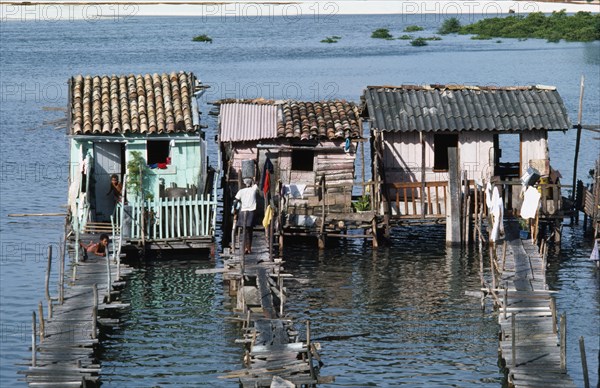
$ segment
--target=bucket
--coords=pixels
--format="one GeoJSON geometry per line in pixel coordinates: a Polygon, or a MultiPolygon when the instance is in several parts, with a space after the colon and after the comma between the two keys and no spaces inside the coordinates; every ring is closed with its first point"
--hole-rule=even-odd
{"type": "Polygon", "coordinates": [[[519,234],[521,239],[526,240],[524,239],[529,239],[530,235],[530,232],[526,230],[520,230],[519,234]]]}

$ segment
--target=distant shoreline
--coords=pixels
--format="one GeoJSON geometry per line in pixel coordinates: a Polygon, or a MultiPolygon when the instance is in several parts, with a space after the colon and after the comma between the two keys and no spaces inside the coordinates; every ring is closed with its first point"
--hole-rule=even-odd
{"type": "Polygon", "coordinates": [[[569,13],[584,11],[596,13],[600,12],[600,2],[595,0],[591,3],[582,2],[559,3],[555,2],[502,0],[494,1],[410,0],[399,1],[379,0],[352,0],[330,1],[325,0],[307,1],[185,1],[179,0],[167,1],[109,1],[4,1],[0,3],[0,21],[34,21],[49,20],[53,21],[66,20],[96,20],[110,18],[122,19],[140,16],[171,16],[236,17],[281,17],[293,19],[303,16],[310,16],[324,20],[339,15],[366,15],[389,14],[412,15],[437,14],[446,15],[467,15],[484,14],[492,16],[500,16],[511,13],[526,14],[533,12],[543,12],[547,13],[564,9],[569,13]]]}

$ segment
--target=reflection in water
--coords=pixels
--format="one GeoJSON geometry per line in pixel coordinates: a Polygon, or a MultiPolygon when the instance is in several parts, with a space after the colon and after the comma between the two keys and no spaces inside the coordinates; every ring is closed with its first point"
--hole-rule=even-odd
{"type": "Polygon", "coordinates": [[[465,296],[465,291],[479,290],[479,262],[475,252],[445,247],[443,226],[423,231],[427,239],[401,239],[402,230],[396,238],[396,244],[373,253],[368,245],[347,243],[343,251],[332,249],[322,253],[294,247],[286,249],[288,270],[300,279],[288,286],[290,293],[289,307],[300,322],[310,318],[315,337],[342,334],[371,333],[367,336],[323,343],[323,356],[326,364],[321,373],[336,376],[336,386],[367,385],[387,386],[392,384],[478,386],[486,383],[493,387],[502,384],[503,376],[497,366],[497,325],[495,316],[490,311],[482,312],[479,299],[465,296]]]}
{"type": "Polygon", "coordinates": [[[134,272],[123,295],[124,302],[131,303],[131,308],[121,317],[123,325],[112,332],[104,343],[105,352],[102,357],[103,384],[110,386],[128,386],[197,385],[216,386],[221,384],[217,378],[224,370],[238,368],[242,352],[240,346],[232,345],[239,334],[238,328],[226,321],[224,315],[214,313],[222,310],[223,298],[218,285],[222,282],[213,275],[199,276],[194,273],[196,269],[210,266],[207,262],[176,261],[172,262],[154,262],[134,272]]]}

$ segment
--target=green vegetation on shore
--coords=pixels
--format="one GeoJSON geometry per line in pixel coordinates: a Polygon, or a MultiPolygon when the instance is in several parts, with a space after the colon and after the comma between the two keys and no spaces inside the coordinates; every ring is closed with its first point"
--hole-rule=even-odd
{"type": "Polygon", "coordinates": [[[519,15],[512,15],[507,17],[483,19],[473,24],[461,26],[457,19],[453,18],[446,20],[440,29],[439,33],[447,33],[474,34],[473,39],[510,38],[524,39],[529,38],[546,39],[550,42],[557,42],[561,40],[585,42],[589,41],[600,40],[600,14],[593,14],[589,12],[579,12],[571,16],[567,15],[565,9],[547,16],[540,12],[531,13],[527,16],[519,15]]]}

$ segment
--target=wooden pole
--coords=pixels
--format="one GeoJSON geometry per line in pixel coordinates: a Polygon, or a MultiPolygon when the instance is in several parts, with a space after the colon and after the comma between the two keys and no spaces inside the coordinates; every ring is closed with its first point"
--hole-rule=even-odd
{"type": "Polygon", "coordinates": [[[278,276],[278,280],[280,296],[280,307],[279,316],[283,318],[284,293],[283,295],[283,280],[280,275],[281,275],[281,264],[279,267],[278,276]]]}
{"type": "Polygon", "coordinates": [[[97,284],[93,284],[93,300],[92,321],[92,339],[96,339],[97,337],[97,323],[98,301],[98,293],[97,284]]]}
{"type": "Polygon", "coordinates": [[[580,353],[583,372],[584,384],[584,388],[590,388],[589,377],[587,362],[585,347],[584,338],[582,335],[579,340],[580,353]]]}
{"type": "Polygon", "coordinates": [[[36,350],[37,344],[36,346],[37,341],[36,324],[36,314],[34,310],[32,313],[32,340],[31,338],[32,346],[32,366],[36,368],[36,350]]]}
{"type": "Polygon", "coordinates": [[[48,306],[48,311],[47,318],[48,320],[52,318],[53,312],[53,306],[52,301],[50,298],[47,302],[48,306]]]}
{"type": "Polygon", "coordinates": [[[582,124],[581,126],[582,118],[583,101],[584,89],[584,75],[581,76],[580,87],[579,105],[578,114],[578,122],[576,126],[577,130],[575,148],[573,175],[572,192],[571,199],[574,204],[575,196],[575,190],[577,182],[577,175],[578,157],[580,145],[581,138],[582,124]]]}
{"type": "Polygon", "coordinates": [[[515,313],[511,313],[511,342],[512,362],[512,368],[514,369],[516,366],[516,330],[515,313]]]}
{"type": "Polygon", "coordinates": [[[106,298],[107,296],[107,303],[111,303],[111,288],[112,290],[111,282],[112,284],[111,276],[110,259],[108,253],[108,245],[106,248],[106,254],[105,259],[106,257],[107,278],[106,293],[107,293],[106,298]]]}
{"type": "MultiPolygon", "coordinates": [[[[365,193],[366,188],[364,184],[365,182],[365,157],[364,142],[362,142],[360,143],[361,149],[361,161],[362,159],[361,167],[362,179],[363,183],[362,190],[362,195],[365,195],[366,191],[365,193]]],[[[374,194],[373,192],[372,195],[374,194]]]]}
{"type": "Polygon", "coordinates": [[[426,146],[423,133],[424,132],[420,131],[421,155],[421,192],[420,198],[421,214],[421,218],[424,219],[425,217],[425,199],[426,173],[426,165],[425,167],[426,160],[425,156],[426,146]]]}
{"type": "Polygon", "coordinates": [[[552,296],[550,299],[550,305],[552,316],[552,322],[553,334],[556,334],[557,332],[557,321],[556,302],[555,300],[552,296]]]}
{"type": "Polygon", "coordinates": [[[460,180],[458,168],[458,155],[456,147],[448,148],[449,168],[448,174],[449,176],[449,195],[447,199],[451,204],[446,204],[447,213],[446,216],[446,243],[452,245],[460,243],[461,233],[461,224],[460,220],[461,216],[460,211],[460,180]]]}
{"type": "Polygon", "coordinates": [[[492,278],[492,289],[495,290],[496,288],[496,278],[494,262],[494,250],[497,248],[490,246],[490,252],[489,256],[490,262],[490,266],[492,278]]]}
{"type": "Polygon", "coordinates": [[[50,301],[51,299],[49,287],[50,279],[51,266],[52,256],[52,245],[49,245],[48,248],[47,253],[48,251],[47,258],[47,265],[45,283],[45,295],[47,300],[50,301]]]}
{"type": "Polygon", "coordinates": [[[567,336],[566,329],[567,331],[566,313],[562,313],[560,319],[560,363],[561,373],[566,373],[566,358],[567,348],[566,350],[567,342],[567,336]]]}
{"type": "MultiPolygon", "coordinates": [[[[59,276],[58,283],[59,291],[58,289],[59,295],[59,303],[62,305],[64,301],[64,287],[65,265],[65,255],[63,251],[59,258],[59,276]]],[[[78,238],[77,237],[76,245],[78,248],[79,244],[78,238]]],[[[76,249],[76,255],[78,261],[78,249],[76,249]]],[[[73,266],[74,272],[77,265],[73,266]]],[[[73,277],[75,278],[75,271],[73,277]]]]}
{"type": "Polygon", "coordinates": [[[507,295],[508,291],[506,286],[505,284],[504,295],[504,303],[503,309],[504,317],[505,321],[507,318],[507,303],[508,305],[507,295]]]}
{"type": "Polygon", "coordinates": [[[506,260],[507,250],[507,244],[506,240],[504,240],[503,245],[502,263],[502,270],[504,273],[506,260]]]}
{"type": "Polygon", "coordinates": [[[43,306],[41,300],[38,305],[39,325],[39,332],[40,342],[44,341],[45,335],[45,325],[43,311],[43,306]]]}

